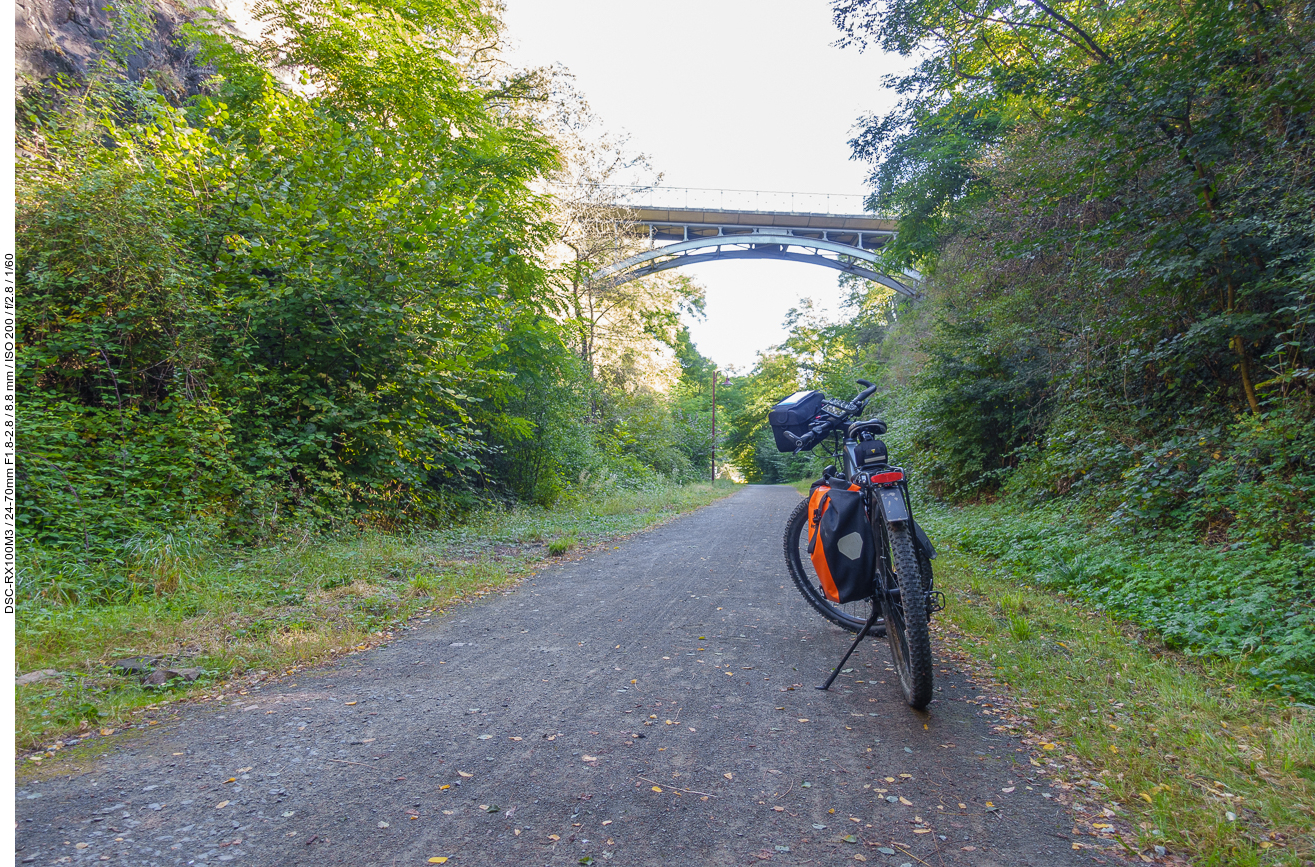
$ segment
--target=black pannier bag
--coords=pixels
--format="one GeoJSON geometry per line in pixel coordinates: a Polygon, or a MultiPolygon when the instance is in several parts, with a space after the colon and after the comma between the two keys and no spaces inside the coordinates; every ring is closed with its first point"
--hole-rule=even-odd
{"type": "Polygon", "coordinates": [[[809,431],[809,423],[819,414],[825,395],[820,391],[798,391],[779,402],[769,411],[768,420],[773,432],[778,450],[782,452],[793,452],[796,444],[784,435],[787,431],[801,438],[809,431]]]}
{"type": "Polygon", "coordinates": [[[852,486],[846,490],[826,484],[816,484],[810,496],[809,509],[809,555],[820,580],[824,594],[830,601],[843,604],[869,598],[874,594],[875,548],[873,533],[864,507],[862,493],[852,486]]]}

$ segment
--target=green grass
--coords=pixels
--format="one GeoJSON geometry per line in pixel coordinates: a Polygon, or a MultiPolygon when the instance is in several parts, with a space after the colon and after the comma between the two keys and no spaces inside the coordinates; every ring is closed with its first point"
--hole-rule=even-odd
{"type": "Polygon", "coordinates": [[[1073,502],[1029,507],[1005,500],[991,505],[957,509],[931,503],[920,506],[918,517],[933,534],[953,538],[963,551],[995,560],[1029,582],[1065,592],[1095,607],[1154,630],[1169,646],[1193,655],[1237,661],[1255,682],[1275,694],[1315,705],[1315,574],[1315,545],[1290,543],[1270,545],[1255,542],[1209,545],[1184,532],[1155,532],[1114,524],[1104,512],[1085,513],[1073,502]]]}
{"type": "Polygon", "coordinates": [[[1248,662],[1190,658],[1172,650],[1155,637],[1081,601],[1045,588],[997,561],[953,550],[954,523],[940,520],[936,537],[944,550],[936,562],[937,584],[949,597],[948,609],[938,618],[943,630],[948,620],[951,642],[972,656],[1015,697],[1037,744],[1050,743],[1054,749],[1041,752],[1057,775],[1073,783],[1090,775],[1109,787],[1103,798],[1133,828],[1123,841],[1133,851],[1149,853],[1156,844],[1193,855],[1193,864],[1239,867],[1308,864],[1315,853],[1315,719],[1311,709],[1275,696],[1247,674],[1248,662]]]}
{"type": "Polygon", "coordinates": [[[374,531],[326,536],[309,535],[260,549],[214,550],[179,535],[138,542],[120,568],[131,588],[111,604],[87,589],[106,585],[99,575],[71,574],[55,558],[26,563],[17,620],[16,655],[19,672],[54,669],[60,676],[16,689],[17,746],[22,749],[51,744],[57,736],[101,728],[113,729],[144,708],[158,708],[238,674],[284,673],[346,651],[386,640],[388,632],[411,618],[507,587],[539,561],[629,534],[733,493],[734,484],[702,484],[591,497],[551,509],[529,508],[483,512],[458,525],[439,530],[387,533],[374,531]],[[136,680],[111,673],[105,664],[115,659],[146,654],[177,658],[180,666],[200,668],[205,673],[195,685],[162,690],[143,688],[136,680]]]}
{"type": "Polygon", "coordinates": [[[569,534],[564,536],[554,539],[548,543],[548,553],[552,556],[562,556],[578,544],[578,538],[573,534],[569,534]]]}

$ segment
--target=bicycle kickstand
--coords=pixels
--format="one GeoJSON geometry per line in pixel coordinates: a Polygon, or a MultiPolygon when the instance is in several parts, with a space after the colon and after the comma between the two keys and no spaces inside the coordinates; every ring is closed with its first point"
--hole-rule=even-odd
{"type": "Polygon", "coordinates": [[[824,691],[828,690],[838,676],[844,664],[881,615],[881,605],[874,605],[872,614],[840,661],[837,665],[824,685],[814,688],[824,691]]]}

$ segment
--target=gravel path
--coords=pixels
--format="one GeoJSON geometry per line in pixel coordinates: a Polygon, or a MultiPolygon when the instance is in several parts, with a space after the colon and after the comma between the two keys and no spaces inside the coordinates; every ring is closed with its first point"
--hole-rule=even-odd
{"type": "Polygon", "coordinates": [[[725,500],[579,561],[554,564],[507,594],[495,595],[404,633],[392,644],[241,696],[242,702],[185,706],[177,720],[126,738],[82,774],[27,784],[18,791],[18,863],[419,865],[444,856],[451,865],[682,864],[750,864],[1009,865],[1092,864],[1092,853],[1071,850],[1069,816],[1030,775],[1018,743],[995,733],[974,703],[976,688],[950,665],[938,665],[938,696],[925,715],[903,704],[884,641],[867,641],[829,694],[815,691],[850,639],[813,613],[790,584],[780,552],[780,532],[799,495],[788,487],[750,487],[725,500]]]}

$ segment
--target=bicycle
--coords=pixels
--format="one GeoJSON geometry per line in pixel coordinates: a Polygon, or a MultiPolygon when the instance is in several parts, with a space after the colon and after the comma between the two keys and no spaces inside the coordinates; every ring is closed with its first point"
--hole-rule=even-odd
{"type": "Polygon", "coordinates": [[[886,445],[878,438],[886,433],[886,422],[877,419],[851,421],[861,415],[876,387],[863,379],[857,382],[866,387],[851,402],[826,397],[819,392],[799,392],[777,405],[773,411],[794,401],[808,421],[773,425],[779,448],[797,453],[814,448],[829,435],[834,435],[833,454],[842,464],[827,466],[819,483],[860,491],[877,550],[872,597],[843,605],[828,599],[807,554],[809,543],[809,498],[795,508],[785,526],[784,548],[788,569],[797,588],[812,607],[830,621],[858,635],[821,690],[828,689],[860,641],[868,635],[886,636],[907,703],[923,710],[932,698],[933,678],[929,626],[932,613],[944,609],[944,595],[934,589],[931,562],[936,550],[913,518],[905,470],[890,464],[886,445]]]}

